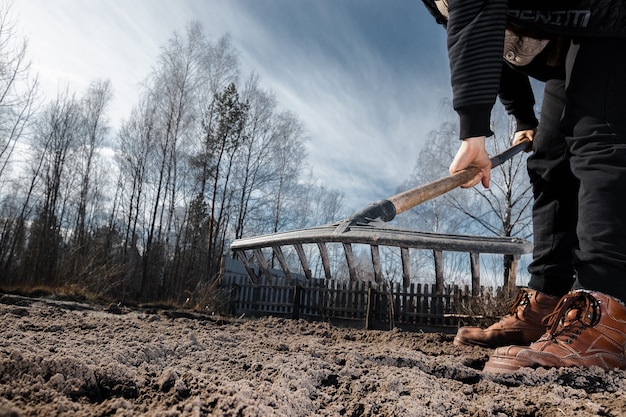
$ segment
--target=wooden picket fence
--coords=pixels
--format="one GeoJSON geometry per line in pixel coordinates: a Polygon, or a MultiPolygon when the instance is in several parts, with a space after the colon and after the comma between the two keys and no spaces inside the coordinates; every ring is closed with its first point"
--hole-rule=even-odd
{"type": "Polygon", "coordinates": [[[462,289],[457,286],[446,286],[439,292],[435,284],[411,284],[405,288],[401,284],[391,285],[360,281],[341,282],[318,279],[290,282],[280,281],[252,283],[248,280],[235,277],[225,277],[222,282],[222,288],[228,295],[228,307],[231,314],[239,315],[264,316],[268,315],[326,321],[336,324],[362,327],[368,329],[392,329],[396,327],[410,329],[447,331],[456,329],[466,316],[459,314],[459,306],[470,302],[473,296],[468,287],[462,289]]]}

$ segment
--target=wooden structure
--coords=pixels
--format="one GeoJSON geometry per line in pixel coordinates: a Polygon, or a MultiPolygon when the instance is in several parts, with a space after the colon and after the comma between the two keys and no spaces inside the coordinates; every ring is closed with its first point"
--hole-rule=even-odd
{"type": "MultiPolygon", "coordinates": [[[[227,277],[222,281],[222,287],[228,294],[230,313],[234,315],[267,316],[268,315],[298,319],[302,318],[312,320],[326,321],[336,324],[361,327],[368,329],[391,329],[396,328],[443,331],[456,329],[463,320],[470,317],[458,313],[473,299],[468,288],[460,288],[456,286],[445,286],[441,292],[433,285],[412,284],[405,288],[399,284],[392,286],[380,285],[370,282],[341,282],[316,279],[311,281],[287,283],[284,279],[270,283],[265,281],[255,284],[241,278],[227,277]]],[[[483,289],[481,295],[492,296],[492,291],[483,289]]]]}
{"type": "Polygon", "coordinates": [[[253,265],[258,265],[263,276],[270,284],[273,278],[270,266],[270,259],[277,259],[287,281],[293,281],[292,273],[285,256],[285,250],[295,250],[302,270],[306,280],[310,281],[314,278],[303,245],[312,244],[317,247],[326,280],[330,281],[337,278],[332,276],[327,245],[333,243],[342,245],[351,283],[360,281],[352,245],[369,245],[372,265],[374,270],[374,281],[378,284],[383,283],[380,250],[381,246],[398,248],[402,267],[402,282],[405,289],[411,285],[410,251],[416,249],[432,251],[434,259],[436,293],[442,293],[444,288],[443,251],[465,252],[469,254],[472,279],[471,291],[474,296],[480,292],[480,254],[485,253],[510,255],[514,258],[510,268],[505,275],[509,279],[503,286],[513,289],[516,284],[518,260],[520,256],[530,252],[532,248],[531,243],[523,239],[506,237],[485,237],[441,234],[395,229],[387,227],[352,226],[346,231],[338,233],[336,224],[263,236],[235,240],[231,246],[234,253],[244,264],[252,283],[258,283],[261,279],[253,265]]]}

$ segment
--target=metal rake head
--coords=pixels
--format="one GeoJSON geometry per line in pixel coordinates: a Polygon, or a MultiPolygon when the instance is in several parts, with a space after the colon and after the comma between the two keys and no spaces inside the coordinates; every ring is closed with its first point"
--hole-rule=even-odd
{"type": "Polygon", "coordinates": [[[483,237],[460,235],[451,235],[404,230],[382,227],[352,225],[348,230],[336,233],[337,224],[235,240],[231,246],[235,256],[241,260],[253,282],[257,282],[258,278],[252,264],[257,264],[268,280],[272,281],[272,264],[275,259],[288,280],[294,279],[293,269],[297,268],[307,280],[313,279],[312,264],[320,265],[326,279],[336,278],[329,248],[339,247],[343,249],[348,276],[351,281],[359,280],[358,260],[355,255],[354,246],[359,245],[369,246],[369,254],[373,268],[373,277],[376,282],[383,282],[383,262],[380,254],[384,247],[394,248],[399,255],[402,268],[402,281],[405,287],[410,283],[411,272],[410,251],[416,249],[425,249],[435,251],[445,251],[521,255],[531,252],[532,244],[524,239],[505,237],[483,237]],[[290,261],[288,254],[295,254],[297,265],[290,261]],[[309,257],[316,257],[312,263],[309,257]]]}

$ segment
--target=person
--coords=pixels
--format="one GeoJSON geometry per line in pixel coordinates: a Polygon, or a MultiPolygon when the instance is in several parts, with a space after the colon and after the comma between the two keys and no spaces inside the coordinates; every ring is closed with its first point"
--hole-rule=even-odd
{"type": "Polygon", "coordinates": [[[528,157],[527,167],[533,190],[533,260],[529,266],[530,278],[503,319],[487,328],[461,327],[453,340],[456,345],[495,348],[484,368],[485,372],[508,372],[523,368],[552,367],[577,367],[626,368],[626,202],[622,194],[626,189],[626,22],[624,1],[606,0],[537,1],[527,0],[422,0],[429,10],[446,28],[454,108],[459,117],[460,146],[449,168],[451,174],[472,165],[480,168],[479,174],[462,187],[489,186],[491,164],[484,144],[490,135],[490,114],[497,95],[517,123],[516,141],[526,137],[532,141],[532,154],[528,157]],[[528,76],[544,82],[544,95],[538,122],[533,111],[534,100],[528,76]]]}

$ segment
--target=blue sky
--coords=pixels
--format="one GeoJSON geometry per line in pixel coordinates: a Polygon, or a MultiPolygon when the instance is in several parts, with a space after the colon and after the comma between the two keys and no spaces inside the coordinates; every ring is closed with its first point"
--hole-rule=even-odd
{"type": "Polygon", "coordinates": [[[275,93],[281,109],[293,112],[303,122],[308,138],[309,162],[314,170],[314,176],[327,186],[344,192],[349,209],[357,209],[370,202],[393,195],[413,170],[420,147],[430,132],[441,124],[440,102],[451,95],[444,29],[435,24],[420,0],[13,0],[10,13],[18,22],[18,30],[29,40],[29,52],[47,98],[66,88],[81,94],[92,79],[111,79],[115,95],[110,114],[114,127],[127,116],[137,100],[140,82],[148,75],[160,49],[176,30],[182,33],[190,21],[199,20],[209,35],[217,38],[228,33],[240,54],[243,77],[254,71],[261,77],[261,86],[275,93]]]}

